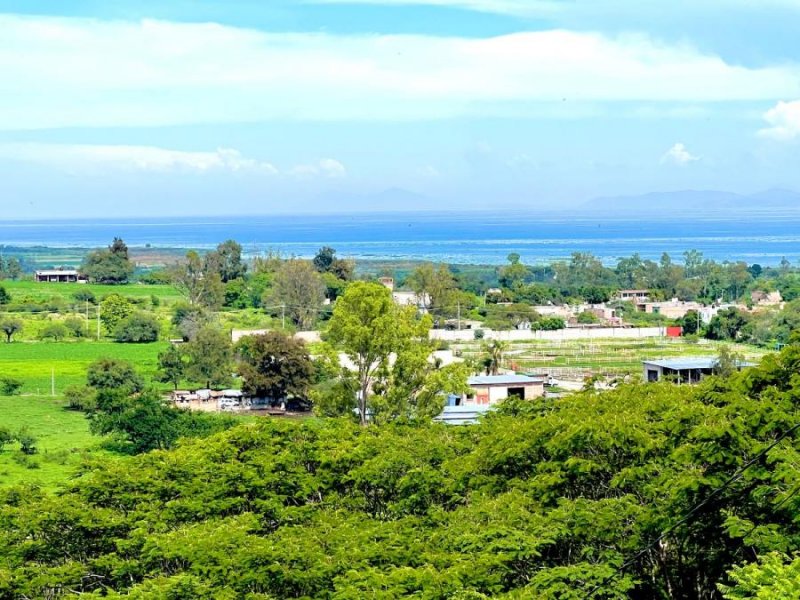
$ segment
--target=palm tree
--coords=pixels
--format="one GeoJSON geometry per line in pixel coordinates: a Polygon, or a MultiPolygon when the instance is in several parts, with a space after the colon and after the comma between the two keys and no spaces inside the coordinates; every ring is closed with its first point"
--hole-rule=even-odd
{"type": "Polygon", "coordinates": [[[497,375],[504,361],[504,354],[508,347],[508,343],[500,340],[492,340],[484,345],[484,350],[488,355],[484,360],[487,375],[497,375]]]}

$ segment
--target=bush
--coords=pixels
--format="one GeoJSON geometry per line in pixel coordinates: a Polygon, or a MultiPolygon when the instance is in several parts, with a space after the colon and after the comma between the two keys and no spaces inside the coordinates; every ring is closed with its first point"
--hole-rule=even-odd
{"type": "Polygon", "coordinates": [[[11,296],[4,287],[0,286],[0,305],[9,304],[11,300],[11,296]]]}
{"type": "Polygon", "coordinates": [[[81,302],[88,302],[94,305],[97,301],[95,294],[90,290],[80,290],[75,292],[72,296],[76,301],[81,302]]]}
{"type": "Polygon", "coordinates": [[[588,311],[584,311],[579,314],[576,320],[580,324],[597,324],[600,320],[598,316],[592,312],[588,311]]]}
{"type": "Polygon", "coordinates": [[[124,343],[148,343],[157,341],[159,334],[159,323],[155,317],[146,313],[138,312],[122,320],[116,328],[114,334],[116,341],[124,343]]]}
{"type": "Polygon", "coordinates": [[[474,332],[474,339],[476,340],[480,340],[484,339],[485,333],[483,329],[475,329],[474,332]]]}
{"type": "Polygon", "coordinates": [[[70,386],[65,390],[64,395],[67,402],[67,407],[72,410],[85,411],[93,410],[96,406],[96,391],[86,386],[70,386]]]}
{"type": "Polygon", "coordinates": [[[69,317],[64,321],[64,325],[72,336],[76,338],[81,338],[85,336],[87,332],[87,320],[77,317],[69,317]]]}
{"type": "Polygon", "coordinates": [[[14,440],[14,437],[10,430],[4,427],[0,427],[0,451],[1,453],[6,445],[14,440]]]}
{"type": "Polygon", "coordinates": [[[38,450],[36,446],[37,438],[30,434],[27,428],[22,428],[16,436],[16,438],[20,445],[20,450],[23,454],[28,456],[36,454],[38,450]]]}
{"type": "Polygon", "coordinates": [[[17,394],[23,385],[22,381],[5,376],[0,377],[0,395],[7,396],[11,396],[17,394]]]}
{"type": "Polygon", "coordinates": [[[39,335],[40,339],[47,339],[49,338],[56,342],[68,337],[69,332],[63,323],[50,323],[43,328],[39,335]]]}

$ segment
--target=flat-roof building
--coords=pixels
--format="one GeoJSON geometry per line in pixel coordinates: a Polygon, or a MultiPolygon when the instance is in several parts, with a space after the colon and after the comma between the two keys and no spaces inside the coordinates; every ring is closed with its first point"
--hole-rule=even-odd
{"type": "MultiPolygon", "coordinates": [[[[654,382],[667,378],[678,383],[697,383],[706,377],[712,374],[719,361],[717,357],[688,357],[681,358],[643,361],[645,381],[654,382]]],[[[742,361],[736,365],[739,370],[754,365],[754,363],[742,361]]]]}
{"type": "Polygon", "coordinates": [[[490,405],[495,404],[513,396],[523,399],[531,399],[543,396],[544,392],[544,379],[522,375],[481,375],[468,378],[468,384],[473,391],[469,394],[464,394],[460,399],[459,406],[490,405]]]}
{"type": "Polygon", "coordinates": [[[73,269],[52,269],[48,270],[37,270],[35,273],[35,280],[38,282],[53,282],[55,283],[84,282],[87,280],[80,275],[78,271],[73,269]]]}

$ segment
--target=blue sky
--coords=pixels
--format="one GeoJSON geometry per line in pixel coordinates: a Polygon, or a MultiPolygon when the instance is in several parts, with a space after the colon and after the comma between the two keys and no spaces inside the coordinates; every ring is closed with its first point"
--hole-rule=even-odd
{"type": "Polygon", "coordinates": [[[84,1],[0,0],[0,213],[6,218],[280,213],[415,209],[547,208],[577,206],[593,197],[686,189],[716,189],[747,193],[775,187],[800,190],[800,53],[795,40],[800,27],[800,0],[415,0],[272,0],[84,1]]]}

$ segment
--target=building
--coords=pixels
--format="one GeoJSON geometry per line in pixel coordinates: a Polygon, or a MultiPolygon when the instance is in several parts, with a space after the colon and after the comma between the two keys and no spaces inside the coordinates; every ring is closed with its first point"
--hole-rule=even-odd
{"type": "Polygon", "coordinates": [[[631,301],[635,303],[643,303],[649,301],[649,290],[637,289],[629,289],[627,290],[621,290],[616,294],[616,299],[622,301],[631,301]]]}
{"type": "MultiPolygon", "coordinates": [[[[695,383],[712,374],[718,362],[717,357],[693,357],[689,358],[683,358],[643,361],[644,379],[648,382],[656,382],[666,378],[682,384],[686,383],[690,384],[695,383]]],[[[736,365],[739,370],[746,367],[753,366],[754,363],[746,362],[741,362],[736,365]]]]}
{"type": "Polygon", "coordinates": [[[780,292],[778,291],[768,292],[760,290],[756,290],[751,293],[751,300],[754,305],[759,306],[776,306],[781,304],[783,300],[780,292]]]}
{"type": "Polygon", "coordinates": [[[670,319],[677,319],[682,318],[690,311],[695,311],[700,313],[704,306],[696,302],[686,302],[673,299],[674,300],[659,302],[645,302],[637,304],[637,310],[647,313],[654,314],[659,314],[670,319]]]}
{"type": "Polygon", "coordinates": [[[488,375],[474,376],[468,379],[468,384],[473,392],[455,400],[458,406],[493,405],[513,396],[523,399],[533,399],[544,395],[544,379],[521,375],[488,375]]]}
{"type": "Polygon", "coordinates": [[[489,405],[481,405],[459,406],[450,405],[444,407],[443,412],[432,420],[450,425],[466,425],[478,423],[480,417],[484,415],[493,408],[489,405]]]}
{"type": "Polygon", "coordinates": [[[37,270],[35,273],[35,280],[39,282],[72,283],[79,282],[86,283],[86,278],[80,275],[78,271],[73,269],[52,269],[50,270],[37,270]]]}

